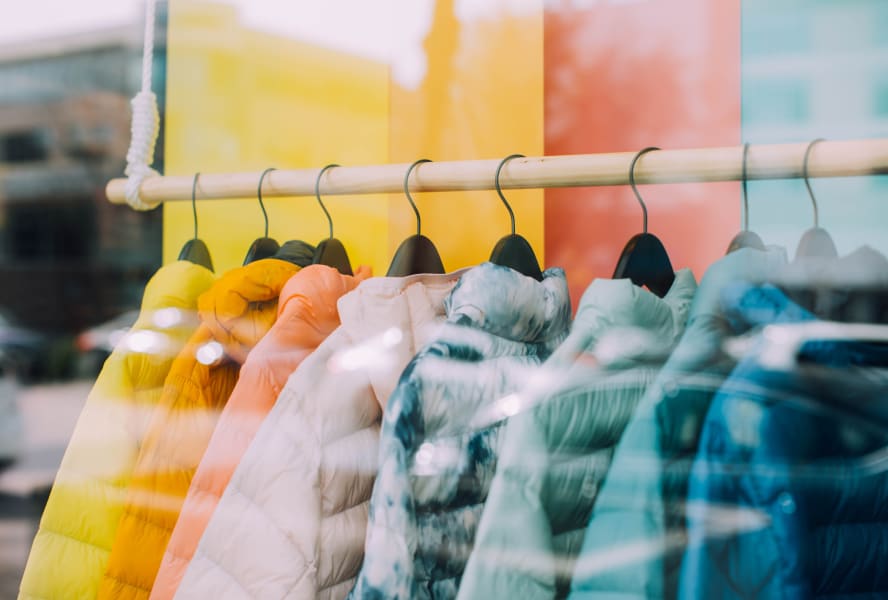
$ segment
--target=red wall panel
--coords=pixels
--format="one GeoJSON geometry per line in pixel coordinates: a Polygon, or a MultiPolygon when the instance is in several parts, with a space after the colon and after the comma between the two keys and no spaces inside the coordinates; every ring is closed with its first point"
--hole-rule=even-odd
{"type": "MultiPolygon", "coordinates": [[[[648,145],[666,149],[739,144],[740,132],[740,0],[619,0],[584,2],[549,1],[544,20],[545,150],[548,155],[641,150],[648,145]]],[[[556,189],[546,190],[545,227],[547,264],[566,267],[575,308],[583,289],[596,277],[610,277],[625,242],[642,228],[642,212],[628,186],[612,188],[556,189]]],[[[739,186],[735,183],[713,184],[677,184],[639,187],[649,209],[649,230],[664,242],[675,268],[691,267],[699,277],[708,265],[722,255],[739,226],[739,186]]]]}

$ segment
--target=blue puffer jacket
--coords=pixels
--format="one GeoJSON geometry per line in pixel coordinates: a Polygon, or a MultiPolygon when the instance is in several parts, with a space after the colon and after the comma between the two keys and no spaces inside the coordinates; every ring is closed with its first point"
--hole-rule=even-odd
{"type": "MultiPolygon", "coordinates": [[[[706,420],[692,474],[688,500],[689,547],[682,566],[680,597],[691,599],[730,599],[888,598],[888,471],[881,465],[888,442],[885,419],[873,419],[879,412],[884,418],[888,396],[888,351],[876,345],[851,342],[807,343],[800,352],[805,366],[792,372],[769,370],[758,347],[738,366],[713,401],[706,420]],[[881,366],[882,370],[862,369],[866,365],[881,366]],[[853,372],[835,370],[855,367],[853,372]]],[[[748,288],[736,297],[740,313],[773,311],[777,321],[811,321],[813,316],[790,302],[777,288],[748,288]]]]}
{"type": "Polygon", "coordinates": [[[471,426],[478,413],[520,389],[533,371],[567,335],[570,319],[570,302],[563,270],[547,269],[541,283],[509,269],[486,263],[465,273],[446,302],[447,320],[433,342],[418,353],[405,370],[385,410],[380,442],[379,469],[371,500],[364,563],[350,598],[421,599],[454,598],[472,545],[483,506],[496,467],[500,424],[479,429],[471,426]]]}
{"type": "Polygon", "coordinates": [[[687,327],[681,341],[638,405],[616,448],[608,474],[597,498],[574,569],[570,598],[574,600],[668,600],[675,598],[681,558],[685,548],[685,522],[684,509],[690,468],[696,453],[700,430],[711,400],[736,363],[722,352],[724,340],[750,326],[733,322],[723,311],[721,298],[725,289],[738,280],[762,281],[787,264],[783,250],[767,251],[742,249],[723,258],[709,268],[703,278],[692,303],[687,327]]]}

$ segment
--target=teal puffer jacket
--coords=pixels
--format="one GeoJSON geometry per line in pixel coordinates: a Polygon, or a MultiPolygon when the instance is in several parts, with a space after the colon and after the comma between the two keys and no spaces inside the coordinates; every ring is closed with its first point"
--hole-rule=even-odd
{"type": "Polygon", "coordinates": [[[690,304],[697,287],[691,270],[678,271],[674,284],[663,299],[627,280],[595,280],[583,295],[570,336],[546,363],[538,377],[541,389],[537,406],[511,419],[505,427],[501,456],[482,517],[476,542],[459,590],[459,599],[490,598],[551,598],[564,595],[569,588],[572,562],[578,553],[597,492],[608,469],[613,451],[637,404],[684,330],[690,304]],[[630,342],[641,333],[652,343],[639,347],[630,342]],[[607,366],[594,365],[595,359],[607,358],[607,366]]]}
{"type": "Polygon", "coordinates": [[[574,569],[570,600],[668,600],[675,598],[681,557],[686,545],[685,510],[690,468],[697,449],[701,427],[711,401],[735,362],[722,351],[725,341],[734,334],[734,326],[721,311],[721,296],[726,286],[739,280],[764,281],[786,264],[785,252],[780,249],[765,251],[742,249],[723,258],[708,269],[693,300],[685,333],[664,367],[639,403],[617,446],[609,471],[596,501],[574,569]]]}

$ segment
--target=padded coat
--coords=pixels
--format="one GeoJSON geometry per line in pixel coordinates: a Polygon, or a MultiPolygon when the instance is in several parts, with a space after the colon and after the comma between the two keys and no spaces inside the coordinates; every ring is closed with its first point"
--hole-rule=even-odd
{"type": "Polygon", "coordinates": [[[379,425],[383,409],[405,365],[430,338],[444,318],[444,299],[460,274],[368,279],[338,302],[342,324],[294,371],[239,465],[207,526],[175,598],[279,599],[284,598],[342,599],[350,590],[362,560],[369,499],[376,468],[379,425]]]}
{"type": "Polygon", "coordinates": [[[570,597],[574,600],[612,600],[671,599],[676,597],[679,566],[686,542],[684,512],[690,466],[696,453],[702,423],[711,400],[735,363],[722,352],[725,339],[736,334],[735,325],[722,313],[721,297],[726,287],[740,280],[764,280],[787,264],[783,249],[768,250],[742,249],[725,256],[707,270],[693,299],[685,332],[678,345],[640,402],[616,447],[610,469],[598,494],[574,569],[570,597]]]}
{"type": "Polygon", "coordinates": [[[636,406],[684,331],[688,310],[697,286],[690,269],[679,270],[674,283],[663,299],[627,280],[595,280],[583,295],[569,337],[542,367],[539,392],[523,391],[535,408],[511,418],[505,427],[502,452],[479,526],[478,536],[459,589],[459,598],[550,598],[565,594],[569,586],[572,563],[579,550],[596,495],[608,469],[613,450],[636,406]],[[641,336],[650,336],[640,344],[630,343],[641,336]]]}
{"type": "MultiPolygon", "coordinates": [[[[760,346],[755,345],[717,394],[706,419],[690,483],[688,519],[689,545],[682,567],[680,597],[684,599],[777,600],[793,598],[885,598],[888,592],[888,475],[881,465],[887,444],[888,350],[882,345],[852,341],[816,341],[803,344],[797,369],[775,370],[760,346]]],[[[738,319],[768,314],[770,322],[808,322],[815,318],[772,286],[738,289],[732,302],[738,319]]]]}
{"type": "Polygon", "coordinates": [[[447,300],[447,322],[433,342],[422,349],[405,370],[385,412],[380,442],[379,471],[371,502],[364,563],[350,598],[402,599],[454,598],[472,545],[497,460],[502,420],[476,427],[474,420],[494,406],[509,405],[509,398],[566,337],[570,321],[570,302],[563,270],[547,269],[542,283],[508,268],[487,263],[467,271],[447,300]]]}
{"type": "Polygon", "coordinates": [[[104,365],[88,397],[70,440],[41,519],[20,586],[19,600],[72,598],[89,599],[96,597],[123,509],[123,502],[150,415],[160,398],[163,386],[173,361],[195,329],[197,298],[213,284],[214,276],[209,270],[189,262],[177,261],[161,268],[146,285],[139,317],[129,332],[116,347],[104,365]]]}
{"type": "Polygon", "coordinates": [[[291,263],[276,259],[263,259],[228,272],[200,297],[198,305],[201,325],[176,359],[165,382],[162,398],[153,416],[128,490],[126,503],[98,598],[109,599],[147,599],[193,475],[204,453],[218,418],[236,383],[240,366],[252,348],[270,328],[276,319],[278,298],[284,285],[300,268],[291,263]]]}
{"type": "Polygon", "coordinates": [[[341,296],[353,290],[368,274],[368,269],[360,269],[355,277],[340,274],[336,269],[321,265],[310,265],[289,279],[281,293],[278,305],[278,318],[273,326],[252,351],[240,371],[238,382],[223,410],[206,452],[197,469],[166,551],[151,594],[151,600],[172,599],[204,530],[235,469],[287,380],[300,364],[340,323],[337,302],[341,296]]]}

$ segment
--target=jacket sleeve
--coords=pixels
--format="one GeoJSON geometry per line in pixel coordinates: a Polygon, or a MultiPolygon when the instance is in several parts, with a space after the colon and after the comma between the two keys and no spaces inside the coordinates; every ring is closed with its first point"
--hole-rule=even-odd
{"type": "Polygon", "coordinates": [[[148,598],[164,552],[195,469],[200,462],[218,417],[218,412],[232,391],[237,378],[238,364],[227,362],[215,367],[199,364],[195,358],[196,349],[209,338],[209,333],[202,327],[196,333],[175,362],[165,383],[163,396],[146,434],[126,497],[126,502],[98,597],[104,599],[148,598]]]}
{"type": "MultiPolygon", "coordinates": [[[[148,307],[130,332],[150,332],[167,340],[170,350],[166,355],[150,354],[135,352],[122,345],[115,349],[105,364],[88,397],[67,448],[43,514],[21,583],[20,599],[73,597],[94,599],[105,569],[123,509],[124,501],[150,414],[160,400],[164,382],[175,357],[193,331],[185,327],[168,330],[158,329],[153,323],[153,310],[148,307]]],[[[192,310],[198,293],[212,282],[212,277],[195,276],[185,280],[194,288],[191,298],[187,295],[162,297],[154,306],[181,307],[180,311],[192,310]]],[[[182,285],[181,277],[175,277],[176,285],[182,285]]],[[[156,286],[155,293],[164,291],[156,286]]]]}
{"type": "MultiPolygon", "coordinates": [[[[69,595],[80,597],[95,597],[101,577],[105,568],[123,506],[123,499],[139,449],[140,429],[133,426],[134,414],[141,409],[135,402],[133,383],[128,375],[127,362],[141,358],[136,356],[126,357],[117,350],[106,363],[88,398],[66,451],[41,520],[22,580],[19,599],[57,598],[69,595]]],[[[163,380],[157,381],[155,390],[144,389],[140,395],[144,409],[150,409],[149,395],[159,400],[163,380]]]]}
{"type": "Polygon", "coordinates": [[[415,597],[414,557],[416,553],[417,527],[412,488],[408,473],[409,462],[413,457],[412,447],[414,442],[422,437],[423,423],[420,400],[420,383],[414,374],[418,358],[407,367],[397,388],[389,400],[382,426],[379,451],[379,471],[373,488],[365,546],[365,558],[355,586],[349,595],[350,599],[379,597],[394,600],[409,600],[415,597]]]}
{"type": "MultiPolygon", "coordinates": [[[[197,468],[165,552],[151,594],[151,600],[169,600],[173,597],[186,568],[193,555],[201,535],[236,467],[268,410],[278,395],[278,389],[267,372],[249,359],[241,369],[237,384],[222,412],[206,451],[197,468]]],[[[258,345],[254,352],[261,349],[258,345]]]]}
{"type": "Polygon", "coordinates": [[[724,366],[712,363],[713,349],[720,338],[714,328],[719,325],[706,319],[690,325],[682,341],[639,403],[615,450],[613,461],[595,504],[586,532],[582,549],[575,566],[571,587],[571,599],[605,599],[617,595],[626,599],[671,599],[676,595],[678,571],[685,542],[684,510],[690,466],[695,455],[700,429],[712,398],[724,378],[720,371],[724,366]]]}
{"type": "Polygon", "coordinates": [[[360,566],[366,519],[366,504],[374,476],[380,411],[364,371],[357,370],[331,375],[327,368],[331,355],[349,345],[348,336],[340,328],[295,370],[242,458],[209,521],[179,587],[175,598],[243,597],[247,598],[322,597],[325,588],[350,583],[360,566]]]}
{"type": "Polygon", "coordinates": [[[548,516],[542,502],[549,461],[545,433],[536,411],[513,417],[505,427],[503,449],[484,510],[476,541],[460,585],[458,598],[494,598],[498,597],[551,598],[555,592],[552,535],[548,516]]]}

